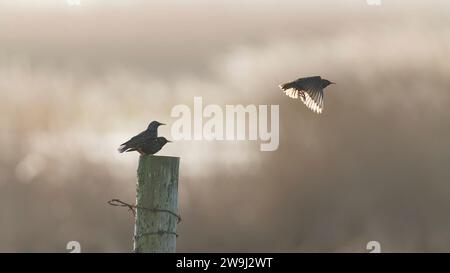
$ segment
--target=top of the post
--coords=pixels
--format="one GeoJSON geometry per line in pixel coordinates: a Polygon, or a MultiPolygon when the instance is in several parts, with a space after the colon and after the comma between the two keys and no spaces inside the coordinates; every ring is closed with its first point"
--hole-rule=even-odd
{"type": "Polygon", "coordinates": [[[168,160],[171,159],[179,160],[180,158],[181,157],[165,156],[148,155],[140,155],[140,159],[168,159],[168,160]]]}
{"type": "Polygon", "coordinates": [[[139,159],[140,164],[147,165],[149,164],[154,165],[178,165],[180,161],[180,157],[165,156],[145,155],[141,155],[139,159]]]}

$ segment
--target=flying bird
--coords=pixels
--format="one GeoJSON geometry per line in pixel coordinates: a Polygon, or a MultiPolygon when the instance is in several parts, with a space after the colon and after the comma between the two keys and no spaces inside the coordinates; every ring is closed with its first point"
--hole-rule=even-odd
{"type": "Polygon", "coordinates": [[[161,123],[157,121],[152,121],[148,126],[146,130],[131,138],[131,139],[124,143],[119,146],[118,150],[120,153],[133,151],[137,151],[146,145],[147,145],[157,138],[158,132],[157,134],[158,127],[165,124],[161,123]]]}
{"type": "Polygon", "coordinates": [[[324,105],[324,96],[323,91],[329,84],[336,84],[328,80],[323,79],[319,76],[300,78],[294,81],[279,85],[286,95],[292,98],[296,99],[300,98],[305,105],[312,110],[318,114],[322,113],[324,105]]]}

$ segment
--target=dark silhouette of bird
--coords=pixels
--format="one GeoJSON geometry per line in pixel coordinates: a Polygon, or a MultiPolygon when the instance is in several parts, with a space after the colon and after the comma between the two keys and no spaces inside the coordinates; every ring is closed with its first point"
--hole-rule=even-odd
{"type": "Polygon", "coordinates": [[[140,154],[145,155],[152,155],[156,153],[161,150],[163,146],[167,143],[172,142],[163,137],[157,137],[146,143],[143,146],[137,150],[140,154]]]}
{"type": "Polygon", "coordinates": [[[300,78],[294,81],[279,85],[279,86],[284,92],[288,96],[295,99],[300,98],[305,105],[312,110],[317,113],[322,113],[324,105],[324,96],[323,91],[329,84],[336,84],[328,80],[323,79],[319,76],[300,78]]]}
{"type": "Polygon", "coordinates": [[[148,126],[146,130],[131,138],[131,139],[124,143],[119,146],[118,150],[120,153],[132,151],[137,151],[141,148],[146,144],[151,143],[152,140],[157,138],[157,134],[158,127],[165,124],[161,123],[157,121],[152,121],[148,126]]]}

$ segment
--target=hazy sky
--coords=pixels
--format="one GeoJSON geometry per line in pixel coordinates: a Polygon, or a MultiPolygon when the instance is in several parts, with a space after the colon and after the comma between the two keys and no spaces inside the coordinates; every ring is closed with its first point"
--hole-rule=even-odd
{"type": "Polygon", "coordinates": [[[383,1],[381,7],[370,7],[363,1],[303,1],[244,1],[223,1],[218,4],[202,1],[127,1],[128,7],[110,8],[106,6],[126,1],[81,1],[81,5],[72,7],[64,1],[0,1],[0,96],[0,146],[0,251],[65,251],[67,241],[78,240],[85,251],[130,251],[134,220],[126,210],[110,207],[105,203],[111,198],[134,201],[137,154],[117,154],[117,146],[146,127],[152,119],[170,124],[159,131],[163,136],[170,136],[171,108],[178,104],[192,105],[194,96],[202,96],[205,104],[275,104],[280,106],[280,146],[276,152],[261,152],[256,141],[179,141],[164,149],[160,155],[180,156],[180,210],[183,220],[179,226],[178,251],[364,251],[367,241],[378,240],[385,251],[449,251],[450,165],[450,100],[448,95],[450,67],[450,16],[445,1],[383,1]],[[324,114],[317,115],[282,94],[277,85],[283,82],[307,75],[321,75],[339,84],[326,90],[324,114]],[[32,4],[43,8],[23,8],[32,4]]]}

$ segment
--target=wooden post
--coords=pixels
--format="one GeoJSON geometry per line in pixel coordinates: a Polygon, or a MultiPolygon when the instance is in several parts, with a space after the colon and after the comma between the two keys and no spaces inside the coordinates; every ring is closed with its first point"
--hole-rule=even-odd
{"type": "Polygon", "coordinates": [[[136,204],[137,208],[136,213],[134,239],[134,253],[173,253],[176,249],[176,238],[177,224],[179,219],[178,214],[178,188],[179,166],[180,158],[176,157],[146,155],[140,157],[137,173],[138,179],[137,183],[136,204]]]}

